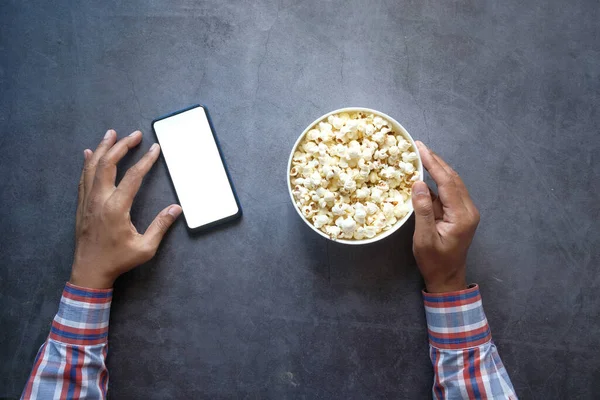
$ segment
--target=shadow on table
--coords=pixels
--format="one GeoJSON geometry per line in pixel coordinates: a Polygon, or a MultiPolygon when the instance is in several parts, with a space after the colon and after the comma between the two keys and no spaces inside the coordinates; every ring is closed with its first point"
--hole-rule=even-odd
{"type": "Polygon", "coordinates": [[[415,281],[420,279],[412,251],[412,238],[414,230],[414,216],[409,219],[398,231],[383,240],[370,244],[353,246],[334,242],[321,237],[311,230],[299,217],[295,216],[294,228],[302,232],[297,235],[302,240],[305,248],[310,251],[324,245],[327,268],[321,268],[315,265],[314,271],[333,286],[340,286],[368,291],[384,291],[388,288],[397,287],[399,282],[407,280],[415,281]]]}

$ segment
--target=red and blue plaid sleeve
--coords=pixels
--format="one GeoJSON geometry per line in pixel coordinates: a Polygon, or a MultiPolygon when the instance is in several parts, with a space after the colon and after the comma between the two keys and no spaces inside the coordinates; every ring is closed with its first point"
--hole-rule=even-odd
{"type": "Polygon", "coordinates": [[[433,398],[440,399],[517,399],[513,386],[498,354],[496,346],[492,343],[491,332],[483,308],[478,285],[471,285],[468,289],[455,292],[434,294],[423,292],[430,346],[430,356],[434,369],[433,398]]]}
{"type": "Polygon", "coordinates": [[[112,289],[103,290],[83,288],[67,283],[64,289],[58,312],[53,321],[47,341],[42,345],[36,357],[32,371],[21,398],[26,399],[41,399],[54,398],[69,399],[88,398],[105,399],[108,382],[108,373],[105,363],[107,351],[107,341],[110,309],[112,298],[112,289]]]}

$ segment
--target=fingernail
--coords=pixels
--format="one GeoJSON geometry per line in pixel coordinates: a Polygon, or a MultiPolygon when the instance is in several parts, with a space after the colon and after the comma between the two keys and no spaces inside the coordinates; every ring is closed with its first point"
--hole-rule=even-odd
{"type": "Polygon", "coordinates": [[[424,184],[426,183],[422,181],[418,181],[413,184],[413,194],[416,195],[427,195],[429,190],[427,184],[424,184]]]}
{"type": "Polygon", "coordinates": [[[178,217],[181,213],[182,212],[182,208],[180,206],[174,205],[175,206],[171,206],[168,210],[168,214],[174,217],[178,217]]]}
{"type": "Polygon", "coordinates": [[[88,154],[87,150],[84,150],[83,152],[84,156],[84,160],[87,160],[88,158],[88,154]]]}
{"type": "Polygon", "coordinates": [[[112,130],[108,130],[105,135],[104,138],[105,140],[110,138],[112,135],[114,131],[112,130]]]}
{"type": "Polygon", "coordinates": [[[153,152],[154,151],[158,148],[158,144],[156,143],[155,143],[150,147],[149,152],[153,152]]]}
{"type": "Polygon", "coordinates": [[[426,146],[420,141],[416,141],[416,143],[417,147],[422,148],[426,148],[426,146]]]}
{"type": "Polygon", "coordinates": [[[142,133],[140,132],[142,131],[137,130],[133,132],[128,136],[132,137],[135,136],[142,133]]]}

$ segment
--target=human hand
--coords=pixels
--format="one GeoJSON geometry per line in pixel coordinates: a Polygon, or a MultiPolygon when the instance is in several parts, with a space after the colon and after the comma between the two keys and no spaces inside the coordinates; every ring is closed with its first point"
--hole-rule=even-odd
{"type": "Polygon", "coordinates": [[[87,148],[84,152],[85,163],[80,180],[76,221],[76,247],[70,282],[75,285],[90,288],[110,288],[119,275],[151,259],[154,255],[165,233],[182,211],[179,205],[173,204],[161,211],[148,228],[144,234],[138,233],[130,218],[130,209],[144,177],[159,157],[160,149],[159,144],[154,144],[150,149],[134,166],[129,169],[119,184],[115,186],[117,163],[127,154],[128,150],[138,145],[142,139],[142,134],[139,130],[118,141],[114,130],[109,129],[94,153],[87,148]]]}
{"type": "Polygon", "coordinates": [[[439,293],[466,289],[466,260],[468,249],[471,243],[480,219],[479,213],[472,201],[462,180],[456,172],[436,154],[431,151],[421,142],[416,141],[423,164],[437,185],[439,196],[430,191],[426,183],[422,181],[414,182],[412,189],[412,200],[415,213],[415,230],[413,240],[413,251],[420,271],[425,281],[426,290],[431,293],[439,293]]]}

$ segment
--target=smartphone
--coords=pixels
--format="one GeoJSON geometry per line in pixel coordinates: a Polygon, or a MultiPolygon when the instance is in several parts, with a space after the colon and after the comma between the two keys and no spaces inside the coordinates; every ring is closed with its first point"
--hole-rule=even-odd
{"type": "Polygon", "coordinates": [[[156,119],[151,124],[161,148],[168,172],[183,212],[187,227],[192,231],[202,230],[241,217],[242,211],[223,157],[206,106],[196,105],[156,119]]]}

